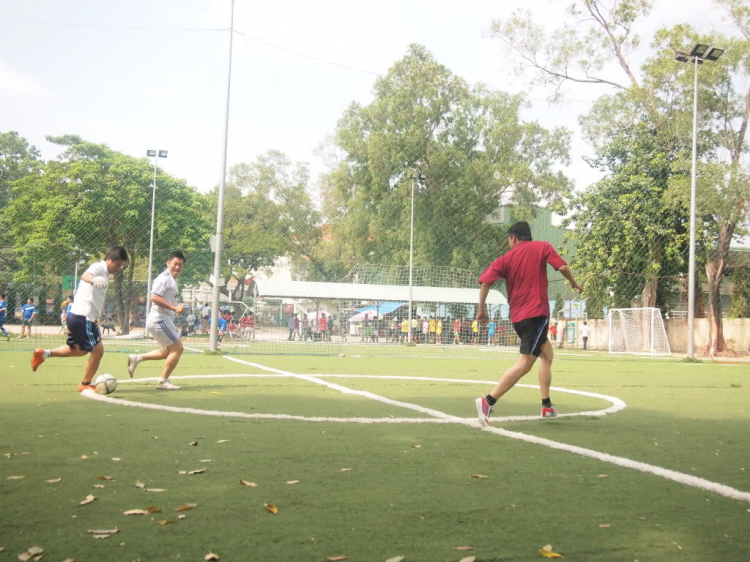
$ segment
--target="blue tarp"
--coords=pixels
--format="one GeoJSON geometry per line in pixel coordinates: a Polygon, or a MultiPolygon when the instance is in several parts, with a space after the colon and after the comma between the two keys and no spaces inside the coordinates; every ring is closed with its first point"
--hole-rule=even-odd
{"type": "Polygon", "coordinates": [[[376,305],[372,305],[363,308],[357,309],[357,313],[371,310],[374,311],[379,311],[380,315],[385,315],[390,313],[394,311],[400,307],[409,304],[405,302],[382,302],[379,307],[376,305]]]}

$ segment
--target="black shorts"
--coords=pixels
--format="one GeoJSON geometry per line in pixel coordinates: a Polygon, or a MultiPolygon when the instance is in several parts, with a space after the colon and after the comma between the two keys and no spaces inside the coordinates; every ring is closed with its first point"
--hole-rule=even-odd
{"type": "Polygon", "coordinates": [[[519,322],[513,323],[513,327],[518,336],[521,340],[520,349],[520,354],[531,354],[536,357],[540,357],[542,345],[548,341],[547,335],[549,324],[549,318],[542,316],[525,319],[519,322]]]}
{"type": "Polygon", "coordinates": [[[98,325],[82,316],[71,313],[67,317],[68,338],[66,343],[70,347],[78,346],[81,350],[89,352],[101,341],[101,337],[98,325]]]}

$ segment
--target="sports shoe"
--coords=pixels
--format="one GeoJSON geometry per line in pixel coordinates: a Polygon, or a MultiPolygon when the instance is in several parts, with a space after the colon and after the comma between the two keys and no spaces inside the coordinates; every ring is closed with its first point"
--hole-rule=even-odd
{"type": "Polygon", "coordinates": [[[92,384],[87,384],[79,383],[78,387],[78,391],[80,392],[87,391],[91,391],[95,393],[97,392],[96,387],[92,384]]]}
{"type": "Polygon", "coordinates": [[[541,416],[544,418],[553,418],[558,416],[558,411],[552,406],[548,408],[543,406],[542,405],[541,412],[541,416]]]}
{"type": "Polygon", "coordinates": [[[137,361],[137,356],[135,355],[129,355],[128,358],[128,366],[127,368],[130,378],[133,378],[136,368],[139,363],[139,361],[137,361]]]}
{"type": "Polygon", "coordinates": [[[37,371],[38,367],[45,361],[44,354],[44,349],[38,348],[32,352],[31,365],[32,371],[37,371]]]}
{"type": "Polygon", "coordinates": [[[475,400],[476,408],[480,424],[484,427],[489,426],[490,422],[489,419],[493,411],[492,405],[491,407],[485,397],[480,397],[475,400]]]}
{"type": "Polygon", "coordinates": [[[157,389],[168,390],[179,390],[181,387],[178,386],[173,384],[167,380],[168,381],[162,381],[160,380],[157,384],[157,389]]]}

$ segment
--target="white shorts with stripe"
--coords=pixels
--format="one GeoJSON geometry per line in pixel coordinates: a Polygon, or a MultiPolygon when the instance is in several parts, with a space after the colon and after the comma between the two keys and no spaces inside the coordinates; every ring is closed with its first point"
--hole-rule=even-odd
{"type": "Polygon", "coordinates": [[[152,320],[149,319],[146,324],[146,328],[156,342],[164,349],[176,343],[180,340],[180,331],[177,329],[172,321],[168,319],[152,320]]]}

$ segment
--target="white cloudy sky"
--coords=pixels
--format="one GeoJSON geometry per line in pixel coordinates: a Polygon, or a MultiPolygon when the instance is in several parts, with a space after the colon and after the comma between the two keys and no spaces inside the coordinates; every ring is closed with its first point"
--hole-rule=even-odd
{"type": "MultiPolygon", "coordinates": [[[[228,28],[230,0],[66,0],[0,0],[0,131],[15,130],[37,146],[47,158],[57,153],[43,136],[74,133],[135,156],[145,155],[146,148],[169,149],[169,160],[160,162],[167,171],[206,191],[215,185],[220,177],[228,44],[227,31],[143,29],[150,28],[228,28]]],[[[280,0],[271,2],[235,0],[235,28],[247,36],[235,35],[230,132],[229,164],[247,162],[269,149],[280,149],[296,160],[308,161],[316,174],[324,168],[313,153],[351,101],[368,102],[376,73],[384,73],[414,42],[424,44],[438,60],[466,79],[509,91],[525,90],[522,79],[511,73],[500,43],[487,37],[490,23],[520,7],[531,10],[538,22],[551,28],[562,22],[569,0],[280,0]]],[[[686,22],[705,32],[728,29],[724,15],[704,0],[672,0],[655,0],[654,10],[643,26],[643,48],[632,56],[636,63],[647,54],[651,35],[658,27],[686,22]]],[[[571,101],[561,106],[548,107],[544,91],[528,92],[533,105],[525,115],[549,125],[576,128],[576,118],[603,89],[581,87],[571,93],[571,101]]],[[[581,160],[586,146],[577,137],[573,145],[574,162],[568,171],[580,189],[597,178],[581,160]]]]}

